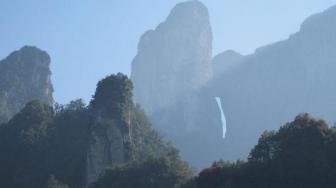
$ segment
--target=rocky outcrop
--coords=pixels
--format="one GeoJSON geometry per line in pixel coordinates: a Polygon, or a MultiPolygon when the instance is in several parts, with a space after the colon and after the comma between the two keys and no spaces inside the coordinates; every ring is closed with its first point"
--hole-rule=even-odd
{"type": "Polygon", "coordinates": [[[133,161],[141,162],[151,157],[171,157],[173,153],[177,153],[176,149],[161,136],[157,132],[152,126],[145,113],[137,106],[133,104],[132,95],[133,86],[131,80],[119,72],[118,74],[107,77],[98,83],[97,89],[89,108],[90,112],[89,133],[90,136],[86,159],[87,163],[86,168],[87,183],[93,183],[99,176],[103,172],[107,169],[133,161]]]}
{"type": "Polygon", "coordinates": [[[45,187],[46,180],[52,176],[61,182],[75,188],[87,187],[89,183],[94,182],[106,170],[130,162],[141,162],[151,157],[161,157],[178,159],[178,151],[159,134],[152,126],[146,115],[140,107],[133,104],[132,97],[132,82],[124,75],[120,73],[109,76],[99,82],[97,89],[89,106],[85,105],[82,100],[71,101],[68,105],[57,105],[53,108],[38,101],[29,102],[23,109],[0,127],[0,150],[4,152],[0,156],[0,175],[1,179],[0,187],[26,187],[30,188],[45,187]]]}
{"type": "Polygon", "coordinates": [[[211,32],[206,9],[198,0],[178,4],[164,23],[160,24],[155,30],[149,31],[143,35],[140,41],[137,55],[132,64],[132,79],[135,84],[135,100],[142,105],[149,114],[155,125],[177,144],[183,157],[194,165],[199,167],[217,158],[232,160],[248,157],[248,152],[257,142],[258,135],[267,129],[276,129],[290,118],[301,112],[308,112],[331,122],[335,122],[336,100],[336,76],[334,76],[336,53],[336,36],[335,32],[336,7],[331,8],[324,12],[310,17],[303,23],[299,32],[292,35],[286,40],[260,48],[253,54],[244,56],[232,51],[225,52],[215,57],[212,64],[215,70],[215,76],[212,80],[213,75],[210,62],[211,48],[211,32]],[[219,110],[216,106],[214,97],[220,97],[227,124],[226,138],[221,141],[221,125],[219,110]],[[206,152],[205,156],[199,155],[206,152]],[[216,151],[209,148],[216,148],[216,151]]]}
{"type": "Polygon", "coordinates": [[[212,35],[207,8],[201,3],[197,1],[191,1],[176,5],[164,23],[162,23],[154,30],[147,31],[141,38],[138,47],[138,53],[132,63],[132,68],[131,77],[135,87],[134,94],[135,102],[139,103],[150,116],[157,112],[170,106],[195,89],[202,87],[212,76],[211,60],[212,52],[212,35]]]}
{"type": "Polygon", "coordinates": [[[45,104],[50,105],[54,104],[52,95],[53,91],[53,87],[51,82],[50,57],[46,52],[31,46],[26,46],[12,53],[6,58],[0,61],[0,123],[9,120],[13,115],[21,110],[27,102],[34,100],[39,100],[45,104]]]}
{"type": "Polygon", "coordinates": [[[162,23],[154,30],[148,31],[141,37],[138,48],[138,53],[132,63],[132,70],[131,77],[135,87],[134,98],[136,102],[140,104],[149,115],[151,120],[159,130],[176,144],[181,153],[183,159],[186,160],[196,167],[203,167],[215,160],[219,159],[221,155],[219,150],[212,146],[217,145],[222,142],[221,129],[221,123],[219,113],[215,99],[210,97],[202,89],[213,78],[213,73],[211,60],[212,56],[212,35],[208,12],[207,8],[200,1],[189,1],[183,3],[177,4],[171,12],[166,21],[162,23]]]}
{"type": "Polygon", "coordinates": [[[299,32],[292,35],[286,40],[275,43],[258,49],[254,54],[244,57],[239,66],[231,71],[227,72],[213,81],[209,86],[213,96],[220,96],[222,99],[223,107],[227,120],[227,138],[225,139],[226,145],[223,149],[225,150],[225,159],[236,159],[248,156],[248,152],[257,142],[258,136],[265,130],[271,130],[276,129],[290,118],[301,112],[307,112],[327,120],[329,122],[335,122],[336,102],[336,78],[335,74],[336,66],[335,62],[336,58],[336,29],[335,25],[336,21],[336,7],[332,7],[324,12],[313,16],[309,18],[303,23],[299,32]],[[235,148],[233,151],[231,147],[235,148]]]}
{"type": "Polygon", "coordinates": [[[130,118],[130,113],[132,106],[132,84],[128,78],[121,74],[116,75],[118,76],[111,76],[104,79],[98,83],[97,89],[91,104],[92,111],[91,136],[87,159],[87,179],[89,184],[95,181],[104,170],[127,162],[132,159],[132,155],[130,129],[131,125],[130,118]]]}

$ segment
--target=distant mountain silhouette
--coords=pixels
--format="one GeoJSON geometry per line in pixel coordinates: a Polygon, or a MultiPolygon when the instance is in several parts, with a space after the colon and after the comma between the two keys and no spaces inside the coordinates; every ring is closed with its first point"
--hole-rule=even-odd
{"type": "Polygon", "coordinates": [[[222,104],[226,117],[228,125],[224,159],[235,159],[247,156],[249,150],[256,144],[258,136],[266,129],[271,130],[276,129],[284,122],[299,113],[303,112],[307,112],[331,122],[336,122],[336,7],[332,7],[324,12],[309,17],[301,26],[300,31],[290,36],[288,40],[281,41],[258,49],[254,54],[243,57],[235,68],[222,74],[214,79],[207,88],[213,96],[220,96],[222,99],[222,104]]]}
{"type": "Polygon", "coordinates": [[[190,1],[178,4],[173,9],[165,22],[161,23],[155,30],[148,31],[141,37],[138,48],[138,53],[132,63],[132,70],[131,77],[135,87],[134,96],[136,102],[140,104],[149,115],[154,125],[164,133],[169,138],[173,140],[181,151],[183,158],[198,167],[208,164],[219,157],[218,149],[209,146],[222,141],[221,136],[221,129],[220,118],[213,115],[219,113],[215,100],[204,96],[200,88],[204,87],[213,78],[212,62],[212,35],[207,8],[200,1],[190,1]]]}
{"type": "Polygon", "coordinates": [[[204,5],[197,1],[191,1],[177,5],[164,23],[160,24],[156,30],[145,33],[140,40],[138,53],[132,64],[132,79],[135,84],[135,100],[142,105],[149,114],[154,124],[170,138],[174,140],[181,151],[183,157],[195,166],[200,167],[208,164],[213,160],[221,158],[233,160],[246,157],[251,148],[257,143],[258,136],[266,129],[276,129],[289,119],[301,112],[307,112],[332,122],[336,119],[336,78],[335,74],[336,66],[336,7],[332,7],[324,12],[309,17],[302,25],[300,31],[290,36],[288,40],[281,41],[258,49],[254,54],[243,56],[233,51],[226,51],[215,57],[210,65],[209,55],[211,51],[211,31],[208,14],[204,5]],[[219,109],[216,105],[215,98],[220,96],[227,122],[227,136],[223,141],[219,109]]]}

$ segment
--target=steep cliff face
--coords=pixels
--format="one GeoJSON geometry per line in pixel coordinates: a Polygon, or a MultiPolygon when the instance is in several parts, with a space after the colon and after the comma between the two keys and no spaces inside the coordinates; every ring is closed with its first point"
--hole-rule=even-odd
{"type": "Polygon", "coordinates": [[[118,74],[109,76],[98,83],[97,89],[89,108],[90,117],[89,128],[89,140],[87,156],[87,163],[86,167],[87,183],[93,183],[99,176],[103,172],[107,169],[133,161],[142,161],[147,159],[151,156],[167,156],[177,151],[174,147],[168,143],[153,129],[149,120],[145,114],[139,107],[134,105],[132,98],[133,83],[124,75],[120,73],[118,74]]]}
{"type": "Polygon", "coordinates": [[[16,113],[20,111],[26,103],[36,99],[48,105],[53,105],[53,99],[52,95],[53,91],[53,88],[50,77],[51,77],[50,64],[50,58],[47,53],[35,47],[26,46],[12,53],[6,58],[0,62],[0,123],[5,122],[16,113]]]}
{"type": "Polygon", "coordinates": [[[215,99],[208,96],[201,89],[213,78],[213,73],[211,60],[212,56],[212,35],[208,11],[206,7],[199,1],[190,1],[177,4],[171,12],[166,21],[162,23],[154,30],[148,31],[141,37],[138,48],[138,53],[132,63],[132,72],[131,77],[135,87],[134,97],[135,101],[140,104],[149,115],[154,125],[162,131],[168,138],[173,140],[181,152],[182,157],[194,166],[199,167],[204,166],[213,160],[217,160],[220,156],[211,145],[217,145],[221,141],[221,125],[216,104],[215,99]]]}
{"type": "Polygon", "coordinates": [[[165,22],[161,24],[153,31],[149,31],[142,36],[139,45],[138,53],[132,64],[132,79],[135,84],[135,96],[136,102],[140,103],[149,114],[154,124],[158,127],[175,142],[181,151],[182,156],[194,165],[201,166],[216,158],[234,159],[247,157],[249,151],[256,142],[259,135],[266,129],[278,129],[275,125],[279,125],[299,113],[308,112],[335,123],[336,102],[336,77],[334,73],[336,69],[335,60],[336,36],[335,32],[336,7],[331,8],[324,12],[310,17],[303,23],[299,32],[292,35],[286,40],[260,48],[252,55],[242,56],[232,51],[225,52],[214,58],[213,63],[215,75],[213,80],[210,62],[211,48],[211,33],[206,8],[199,2],[193,1],[179,4],[175,7],[165,22]],[[219,113],[215,103],[214,97],[220,97],[226,118],[227,124],[227,135],[224,141],[219,139],[221,135],[219,113]],[[199,153],[205,153],[209,155],[199,157],[199,153]],[[216,152],[209,148],[221,148],[216,152]]]}
{"type": "Polygon", "coordinates": [[[162,23],[154,30],[147,31],[141,38],[138,47],[138,53],[132,63],[132,70],[131,77],[135,87],[134,94],[135,102],[140,103],[147,113],[151,115],[173,104],[182,97],[193,90],[202,87],[212,76],[211,60],[212,52],[212,36],[208,12],[206,7],[198,1],[191,1],[176,5],[164,23],[162,23]]]}
{"type": "Polygon", "coordinates": [[[29,188],[44,187],[48,179],[52,175],[61,182],[75,188],[82,188],[97,180],[98,176],[107,169],[130,162],[141,162],[151,157],[177,157],[178,153],[176,149],[154,130],[143,110],[133,104],[132,97],[132,83],[124,74],[110,75],[99,82],[94,96],[89,106],[84,104],[82,100],[75,100],[66,105],[58,105],[53,108],[38,101],[29,102],[23,109],[0,127],[0,149],[3,153],[0,157],[0,187],[25,187],[29,188]]]}
{"type": "Polygon", "coordinates": [[[88,160],[87,173],[88,183],[91,183],[97,179],[100,174],[107,168],[122,164],[132,159],[130,128],[131,119],[130,114],[132,106],[132,84],[126,76],[119,74],[114,77],[108,77],[99,82],[97,88],[94,98],[91,103],[92,112],[91,137],[87,160],[88,160]]]}
{"type": "Polygon", "coordinates": [[[251,148],[257,141],[258,135],[267,129],[276,129],[284,122],[299,113],[304,112],[308,112],[324,119],[330,122],[335,122],[336,113],[336,78],[335,74],[336,66],[335,62],[336,56],[335,50],[336,46],[336,7],[332,7],[324,12],[313,16],[309,18],[303,23],[299,32],[294,34],[287,40],[281,41],[258,49],[254,54],[244,57],[239,66],[214,80],[210,85],[213,95],[221,96],[228,126],[225,150],[226,150],[225,158],[229,159],[233,159],[246,156],[251,148]],[[236,150],[229,150],[233,145],[236,150]]]}

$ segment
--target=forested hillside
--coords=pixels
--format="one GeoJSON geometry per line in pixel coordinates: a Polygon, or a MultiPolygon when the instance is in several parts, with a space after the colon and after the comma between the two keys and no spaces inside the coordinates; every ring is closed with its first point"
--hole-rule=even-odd
{"type": "Polygon", "coordinates": [[[124,75],[118,74],[107,77],[98,83],[97,90],[90,104],[86,106],[82,100],[75,100],[66,105],[56,105],[54,108],[38,101],[29,102],[26,106],[7,123],[0,127],[0,187],[25,188],[43,188],[48,184],[66,184],[72,188],[82,187],[97,180],[98,176],[107,169],[130,163],[140,163],[150,159],[162,158],[171,162],[183,165],[186,171],[191,177],[191,172],[188,166],[179,159],[177,150],[153,129],[151,124],[142,110],[132,102],[132,82],[124,75]]]}
{"type": "Polygon", "coordinates": [[[197,188],[229,188],[233,187],[238,188],[244,188],[248,187],[259,188],[295,188],[299,187],[310,188],[314,188],[318,187],[329,188],[335,187],[336,181],[336,132],[334,127],[330,127],[322,120],[313,118],[307,114],[301,114],[295,118],[295,120],[282,126],[278,131],[266,131],[261,135],[257,144],[251,151],[246,161],[229,162],[221,161],[215,162],[211,167],[204,170],[194,180],[197,188]]]}

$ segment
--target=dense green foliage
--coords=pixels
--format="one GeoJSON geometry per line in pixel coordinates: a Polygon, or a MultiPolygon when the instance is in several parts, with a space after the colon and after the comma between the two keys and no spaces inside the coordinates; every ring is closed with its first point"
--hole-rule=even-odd
{"type": "Polygon", "coordinates": [[[134,187],[141,188],[175,188],[179,187],[187,182],[193,176],[187,164],[183,162],[177,158],[152,158],[142,162],[135,162],[108,170],[99,178],[97,182],[93,183],[90,188],[134,188],[134,187]]]}
{"type": "Polygon", "coordinates": [[[54,176],[50,176],[50,177],[47,182],[46,188],[70,188],[66,185],[61,183],[57,180],[56,180],[54,176]]]}
{"type": "Polygon", "coordinates": [[[151,123],[143,110],[139,106],[135,106],[132,111],[131,115],[132,119],[132,127],[131,131],[132,139],[132,145],[134,152],[134,160],[139,161],[146,160],[147,158],[158,157],[166,157],[171,158],[177,157],[178,151],[170,142],[166,141],[164,137],[157,132],[153,127],[151,123]]]}
{"type": "Polygon", "coordinates": [[[104,116],[105,115],[114,117],[114,119],[128,119],[127,114],[125,114],[133,104],[132,99],[132,95],[133,85],[130,79],[126,76],[120,73],[112,76],[109,76],[102,80],[97,84],[97,88],[92,100],[90,106],[93,110],[93,111],[97,111],[101,112],[103,111],[108,113],[106,114],[99,114],[104,116]],[[102,108],[108,108],[106,109],[100,109],[102,108]]]}
{"type": "MultiPolygon", "coordinates": [[[[115,75],[106,77],[97,84],[97,88],[89,107],[93,118],[92,119],[91,131],[92,135],[92,142],[96,143],[100,143],[98,147],[97,145],[90,149],[89,153],[92,155],[91,150],[101,147],[106,149],[98,154],[94,154],[100,156],[100,159],[88,157],[94,160],[101,160],[101,163],[104,163],[104,166],[109,167],[109,164],[122,163],[132,159],[134,153],[132,149],[131,131],[131,112],[133,108],[132,93],[133,85],[126,75],[119,73],[115,75]],[[113,141],[115,137],[119,141],[113,141]]],[[[91,160],[89,164],[98,164],[91,160]]],[[[98,174],[94,177],[97,178],[98,174]]],[[[90,173],[89,177],[92,177],[90,173]]],[[[93,152],[97,153],[97,151],[93,152]]],[[[91,178],[89,178],[91,182],[91,178]]]]}
{"type": "Polygon", "coordinates": [[[164,158],[170,163],[169,169],[172,169],[172,164],[181,165],[181,169],[187,168],[183,162],[178,159],[178,151],[154,130],[150,122],[143,111],[139,106],[135,106],[132,101],[132,84],[128,78],[121,74],[117,74],[108,77],[99,82],[96,93],[88,107],[81,99],[73,101],[66,105],[62,105],[56,104],[54,108],[45,105],[37,101],[33,101],[29,103],[16,115],[7,123],[0,126],[0,187],[17,188],[34,188],[57,187],[64,188],[68,186],[74,188],[80,188],[86,186],[87,182],[87,155],[92,129],[97,127],[92,127],[93,121],[98,117],[113,118],[119,127],[124,127],[129,120],[130,125],[124,128],[130,130],[129,136],[131,137],[130,151],[133,155],[132,164],[140,164],[146,161],[150,158],[164,158]]]}
{"type": "Polygon", "coordinates": [[[323,188],[335,187],[336,183],[336,133],[333,129],[328,127],[324,121],[315,119],[306,114],[303,114],[296,117],[294,121],[285,125],[276,132],[265,132],[260,138],[258,143],[252,150],[247,162],[227,163],[220,162],[215,164],[210,168],[203,170],[196,179],[199,188],[215,188],[219,187],[224,188],[239,187],[270,188],[296,188],[301,187],[308,188],[325,187],[323,188]]]}
{"type": "Polygon", "coordinates": [[[34,101],[27,104],[22,111],[13,117],[8,123],[1,127],[0,134],[0,147],[2,154],[0,157],[0,187],[19,187],[36,188],[45,187],[46,182],[51,174],[55,174],[60,179],[72,185],[78,186],[83,184],[85,171],[85,150],[87,130],[85,130],[87,124],[86,119],[86,108],[82,107],[74,109],[73,104],[79,101],[75,101],[55,112],[52,108],[37,101],[34,101]]]}
{"type": "Polygon", "coordinates": [[[50,136],[49,132],[52,128],[53,111],[51,107],[43,105],[36,101],[34,101],[27,104],[25,108],[6,124],[1,127],[0,136],[0,148],[1,152],[0,159],[0,187],[40,187],[44,184],[43,180],[48,178],[48,168],[50,165],[48,158],[44,157],[49,153],[50,144],[49,140],[50,136]]]}
{"type": "Polygon", "coordinates": [[[58,106],[55,109],[54,124],[55,128],[52,134],[53,136],[52,138],[53,150],[50,157],[54,162],[53,165],[53,173],[61,182],[65,182],[73,187],[82,187],[86,182],[86,153],[89,142],[90,122],[90,113],[88,109],[83,101],[79,99],[71,102],[67,105],[63,106],[58,106]]]}
{"type": "Polygon", "coordinates": [[[181,160],[177,149],[154,130],[149,120],[142,109],[132,102],[132,84],[128,78],[122,74],[118,74],[107,77],[98,83],[97,90],[89,106],[81,100],[75,100],[66,105],[56,104],[54,108],[36,101],[29,102],[26,106],[7,123],[3,124],[0,128],[0,187],[21,188],[81,188],[87,186],[87,173],[88,153],[93,131],[97,129],[104,130],[103,125],[95,122],[102,119],[113,120],[113,124],[104,124],[104,126],[116,126],[125,131],[129,144],[127,149],[132,157],[124,163],[118,164],[107,164],[106,171],[102,173],[97,181],[91,184],[89,188],[134,188],[244,188],[248,187],[259,188],[295,188],[299,187],[310,188],[320,187],[331,188],[336,184],[336,129],[328,127],[324,121],[312,118],[307,114],[302,114],[296,117],[294,121],[286,124],[277,131],[267,131],[262,134],[257,144],[251,151],[247,161],[228,162],[220,161],[216,162],[209,168],[205,169],[196,177],[192,177],[192,171],[186,163],[181,160]]]}

